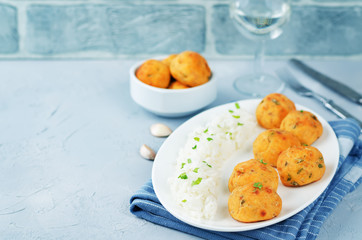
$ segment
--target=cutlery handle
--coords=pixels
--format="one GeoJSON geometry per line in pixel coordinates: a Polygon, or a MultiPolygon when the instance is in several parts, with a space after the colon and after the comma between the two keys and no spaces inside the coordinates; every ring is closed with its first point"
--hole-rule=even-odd
{"type": "Polygon", "coordinates": [[[343,119],[348,118],[352,118],[357,121],[361,128],[362,126],[362,122],[345,110],[341,107],[336,104],[331,100],[325,98],[317,94],[314,94],[313,97],[314,97],[323,103],[324,106],[329,110],[339,117],[343,119]]]}
{"type": "Polygon", "coordinates": [[[340,94],[344,97],[361,105],[362,105],[362,95],[346,85],[319,72],[307,65],[301,61],[296,59],[291,59],[290,62],[299,69],[303,72],[310,76],[311,78],[316,80],[326,86],[330,88],[340,94]]]}

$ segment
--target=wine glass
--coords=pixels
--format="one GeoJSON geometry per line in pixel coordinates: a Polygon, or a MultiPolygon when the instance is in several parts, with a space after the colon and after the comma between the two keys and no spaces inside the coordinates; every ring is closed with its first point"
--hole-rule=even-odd
{"type": "Polygon", "coordinates": [[[232,0],[230,6],[230,16],[239,32],[248,38],[255,40],[257,43],[257,47],[255,52],[254,67],[254,73],[245,76],[241,76],[235,79],[234,86],[236,90],[245,95],[257,97],[264,96],[272,92],[280,92],[284,87],[284,83],[279,79],[271,75],[264,72],[262,68],[263,64],[264,49],[265,41],[269,39],[274,39],[280,36],[283,31],[281,27],[289,20],[291,10],[289,0],[232,0]]]}

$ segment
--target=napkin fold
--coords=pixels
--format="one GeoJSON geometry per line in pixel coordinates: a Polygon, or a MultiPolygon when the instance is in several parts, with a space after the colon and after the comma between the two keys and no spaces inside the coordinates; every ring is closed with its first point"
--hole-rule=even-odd
{"type": "Polygon", "coordinates": [[[153,189],[152,181],[150,180],[130,198],[130,209],[131,213],[138,217],[154,223],[200,237],[206,239],[276,239],[281,240],[298,239],[315,239],[317,236],[323,223],[330,214],[337,206],[344,196],[355,190],[362,180],[362,140],[358,140],[361,130],[359,126],[354,120],[347,119],[329,122],[336,134],[340,148],[340,152],[339,163],[336,174],[327,188],[312,204],[293,216],[283,221],[273,225],[255,230],[239,232],[222,232],[210,231],[194,227],[179,220],[169,213],[160,203],[153,189]]]}

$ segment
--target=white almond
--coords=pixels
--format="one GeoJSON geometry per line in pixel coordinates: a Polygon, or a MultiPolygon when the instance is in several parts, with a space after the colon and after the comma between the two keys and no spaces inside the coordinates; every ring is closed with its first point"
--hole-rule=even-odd
{"type": "Polygon", "coordinates": [[[169,136],[172,132],[172,131],[169,127],[165,125],[160,123],[156,123],[156,124],[151,125],[150,130],[152,135],[158,137],[165,137],[169,136]]]}
{"type": "Polygon", "coordinates": [[[140,149],[140,154],[143,158],[151,160],[154,160],[156,155],[154,151],[155,150],[153,150],[148,146],[144,144],[143,144],[140,149]]]}

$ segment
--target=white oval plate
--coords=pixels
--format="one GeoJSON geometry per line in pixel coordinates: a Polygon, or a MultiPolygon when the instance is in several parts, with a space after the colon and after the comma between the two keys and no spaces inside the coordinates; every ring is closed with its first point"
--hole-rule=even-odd
{"type": "MultiPolygon", "coordinates": [[[[228,188],[228,179],[235,165],[239,162],[248,160],[253,158],[252,148],[246,155],[234,157],[236,156],[231,157],[223,170],[221,184],[224,188],[223,195],[218,198],[218,210],[216,216],[211,220],[197,220],[186,215],[173,199],[168,181],[175,169],[175,165],[179,150],[185,145],[188,134],[198,127],[203,126],[220,113],[227,112],[230,108],[234,107],[234,103],[230,103],[210,109],[199,114],[190,119],[177,128],[166,140],[159,150],[153,165],[152,174],[152,179],[155,192],[161,203],[172,215],[184,222],[196,227],[215,231],[232,232],[236,232],[256,229],[268,226],[279,222],[294,215],[312,203],[326,188],[332,179],[338,166],[339,156],[339,145],[335,133],[327,122],[321,116],[309,109],[300,105],[296,104],[298,110],[303,109],[314,113],[322,124],[323,128],[323,135],[312,145],[320,150],[324,157],[326,168],[325,174],[320,181],[298,188],[285,187],[279,180],[279,186],[277,191],[282,199],[282,211],[277,217],[270,220],[253,223],[242,223],[235,220],[229,215],[227,204],[229,195],[228,188]]],[[[251,99],[247,100],[239,101],[240,107],[251,113],[254,117],[256,108],[261,99],[251,99]]]]}

